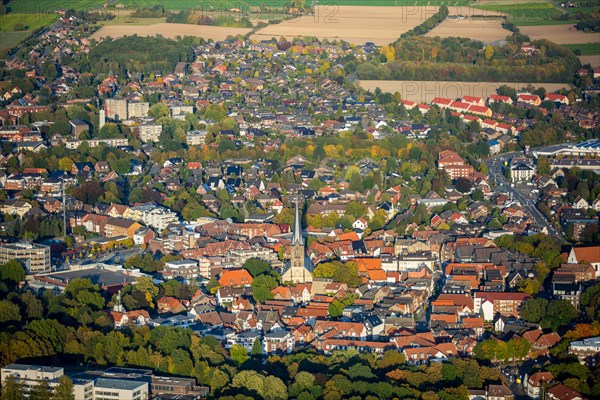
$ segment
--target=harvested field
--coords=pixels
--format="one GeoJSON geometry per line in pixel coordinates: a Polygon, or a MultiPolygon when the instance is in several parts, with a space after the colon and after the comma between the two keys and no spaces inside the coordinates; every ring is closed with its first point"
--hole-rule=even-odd
{"type": "MultiPolygon", "coordinates": [[[[287,38],[292,38],[296,36],[312,36],[322,39],[326,38],[330,40],[339,39],[358,44],[370,41],[378,45],[386,45],[398,39],[401,34],[417,26],[437,12],[438,7],[434,6],[367,7],[361,6],[326,6],[320,5],[315,16],[303,16],[299,18],[266,27],[258,31],[252,38],[259,40],[283,36],[287,38]]],[[[449,7],[450,15],[461,15],[484,14],[484,11],[467,7],[454,6],[449,7]]]]}
{"type": "Polygon", "coordinates": [[[578,57],[582,65],[586,64],[590,64],[593,68],[600,68],[600,55],[588,55],[586,56],[580,56],[578,57]]]}
{"type": "MultiPolygon", "coordinates": [[[[432,101],[434,97],[458,98],[467,95],[481,97],[486,97],[492,94],[496,93],[496,88],[503,85],[507,85],[518,90],[528,85],[527,83],[482,82],[447,82],[425,81],[392,81],[364,80],[358,82],[361,87],[368,90],[373,91],[378,87],[383,91],[392,93],[399,92],[404,100],[428,103],[432,101]]],[[[548,92],[555,91],[565,87],[569,87],[569,84],[549,83],[538,83],[532,85],[536,87],[544,86],[548,92]]]]}
{"type": "Polygon", "coordinates": [[[490,43],[502,39],[513,33],[502,28],[500,19],[465,19],[459,20],[447,19],[424,36],[433,37],[438,36],[442,38],[451,37],[461,37],[479,40],[485,43],[490,43]]]}
{"type": "Polygon", "coordinates": [[[558,44],[568,44],[591,43],[600,42],[600,33],[587,33],[575,30],[571,25],[547,25],[545,26],[524,26],[520,27],[521,34],[522,33],[529,36],[531,40],[547,39],[558,44]]]}
{"type": "Polygon", "coordinates": [[[175,39],[178,36],[195,36],[202,37],[206,39],[223,40],[228,36],[244,35],[248,33],[251,29],[239,28],[232,28],[215,26],[165,23],[160,23],[146,26],[124,25],[116,25],[104,26],[94,33],[91,37],[95,39],[99,39],[105,37],[119,38],[125,36],[131,36],[135,34],[139,36],[154,36],[160,34],[167,38],[175,39]]]}

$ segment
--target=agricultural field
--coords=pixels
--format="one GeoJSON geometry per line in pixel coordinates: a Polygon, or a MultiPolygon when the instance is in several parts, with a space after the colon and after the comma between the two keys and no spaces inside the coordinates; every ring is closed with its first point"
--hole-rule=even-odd
{"type": "Polygon", "coordinates": [[[594,68],[600,68],[600,53],[595,55],[580,56],[578,57],[582,65],[589,64],[594,68]]]}
{"type": "MultiPolygon", "coordinates": [[[[466,95],[480,97],[486,97],[491,94],[495,94],[498,87],[503,85],[507,85],[518,90],[528,85],[528,83],[485,82],[446,82],[424,81],[392,81],[370,80],[364,80],[358,82],[361,87],[372,92],[378,87],[384,92],[388,92],[392,93],[399,92],[404,100],[419,102],[430,103],[435,97],[458,98],[466,95]]],[[[545,83],[534,84],[535,87],[544,87],[549,92],[558,90],[562,88],[568,88],[569,84],[545,83]]]]}
{"type": "Polygon", "coordinates": [[[15,13],[8,13],[10,14],[0,15],[0,30],[6,32],[27,30],[32,31],[51,24],[58,19],[58,14],[37,14],[15,13]]]}
{"type": "Polygon", "coordinates": [[[31,31],[24,31],[10,32],[0,31],[0,49],[5,48],[11,48],[15,47],[24,40],[31,34],[31,31]]]}
{"type": "Polygon", "coordinates": [[[437,11],[437,7],[426,8],[402,7],[387,7],[319,6],[314,16],[304,16],[277,24],[268,26],[259,31],[251,37],[258,40],[283,36],[291,38],[297,36],[307,35],[331,40],[340,39],[356,44],[360,44],[370,41],[378,45],[386,45],[399,38],[401,34],[415,27],[431,16],[437,11]]]}
{"type": "Polygon", "coordinates": [[[165,23],[160,23],[151,25],[112,25],[104,26],[94,33],[90,38],[99,39],[105,37],[119,38],[125,36],[131,36],[135,34],[139,36],[154,36],[159,34],[167,38],[175,39],[178,36],[195,36],[202,37],[206,39],[223,40],[228,36],[244,35],[248,33],[251,29],[239,28],[231,28],[214,26],[200,25],[165,23]]]}
{"type": "MultiPolygon", "coordinates": [[[[150,8],[158,3],[168,10],[202,9],[227,10],[234,8],[257,8],[262,5],[269,7],[282,7],[289,4],[289,0],[117,0],[112,3],[127,8],[150,8]]],[[[63,1],[49,0],[11,0],[9,6],[13,12],[26,12],[51,11],[62,9],[86,10],[103,7],[107,0],[67,0],[63,1]]],[[[322,0],[318,3],[322,5],[355,6],[408,6],[421,5],[425,6],[452,5],[469,5],[472,0],[322,0]]],[[[310,7],[313,0],[305,0],[305,6],[310,7]]]]}
{"type": "Polygon", "coordinates": [[[432,30],[428,32],[425,36],[430,37],[439,37],[443,38],[450,37],[461,37],[479,40],[485,43],[490,43],[502,39],[513,33],[502,28],[500,19],[467,19],[457,20],[447,19],[432,30]]]}
{"type": "Polygon", "coordinates": [[[487,3],[479,3],[474,5],[474,7],[480,9],[488,11],[494,11],[503,13],[509,16],[510,21],[517,25],[530,25],[538,23],[540,21],[547,21],[554,17],[560,16],[562,12],[549,2],[534,2],[506,4],[492,2],[487,3]]]}
{"type": "Polygon", "coordinates": [[[584,43],[580,44],[564,44],[563,46],[568,48],[574,51],[578,49],[582,53],[580,54],[584,56],[595,55],[600,55],[600,43],[584,43]]]}
{"type": "Polygon", "coordinates": [[[575,44],[600,43],[600,33],[587,33],[577,30],[569,25],[541,25],[539,26],[524,26],[520,27],[521,34],[522,33],[529,36],[531,40],[546,39],[558,44],[575,44]]]}

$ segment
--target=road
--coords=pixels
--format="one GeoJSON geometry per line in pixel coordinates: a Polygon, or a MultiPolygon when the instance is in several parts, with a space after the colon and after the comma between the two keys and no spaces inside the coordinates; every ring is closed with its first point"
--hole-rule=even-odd
{"type": "Polygon", "coordinates": [[[555,228],[539,210],[531,199],[511,186],[502,171],[504,160],[509,160],[514,157],[521,154],[521,152],[509,153],[501,154],[485,160],[488,170],[489,176],[502,192],[506,192],[512,195],[512,198],[517,201],[522,205],[525,212],[532,217],[539,226],[547,228],[549,234],[561,241],[565,240],[563,232],[555,228]]]}

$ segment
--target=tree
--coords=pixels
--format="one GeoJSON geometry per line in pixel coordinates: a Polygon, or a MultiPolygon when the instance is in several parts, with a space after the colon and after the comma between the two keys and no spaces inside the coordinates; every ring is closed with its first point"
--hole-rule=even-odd
{"type": "Polygon", "coordinates": [[[470,191],[472,187],[472,183],[469,179],[460,177],[456,179],[454,185],[458,191],[462,193],[466,193],[470,191]]]}
{"type": "Polygon", "coordinates": [[[41,381],[36,385],[29,391],[29,395],[28,399],[33,400],[46,400],[51,399],[51,390],[47,381],[41,381]]]}
{"type": "Polygon", "coordinates": [[[263,303],[267,300],[273,298],[273,293],[272,295],[271,290],[278,286],[278,282],[275,277],[268,275],[258,275],[253,281],[251,285],[253,290],[253,296],[255,300],[263,303]]]}
{"type": "Polygon", "coordinates": [[[3,383],[2,388],[2,400],[21,400],[24,398],[24,394],[23,385],[17,381],[16,377],[10,374],[3,383]]]}
{"type": "Polygon", "coordinates": [[[491,45],[487,45],[485,49],[485,59],[489,61],[493,56],[494,54],[494,49],[491,45]]]}
{"type": "Polygon", "coordinates": [[[591,286],[584,291],[581,296],[581,303],[589,319],[597,321],[600,320],[600,283],[596,283],[595,285],[591,286]]]}
{"type": "Polygon", "coordinates": [[[389,350],[384,353],[382,357],[377,363],[377,368],[384,369],[391,367],[396,367],[402,365],[406,363],[406,358],[403,353],[396,350],[389,350]]]}
{"type": "Polygon", "coordinates": [[[526,321],[535,323],[539,322],[544,318],[546,314],[546,310],[548,306],[548,300],[540,298],[539,299],[529,298],[523,305],[521,309],[521,317],[526,321]]]}
{"type": "Polygon", "coordinates": [[[73,389],[73,385],[71,380],[68,376],[64,375],[59,378],[59,384],[55,387],[54,392],[52,399],[55,400],[73,400],[74,398],[73,389]]]}
{"type": "Polygon", "coordinates": [[[243,268],[247,270],[254,279],[259,275],[264,274],[268,274],[273,271],[269,263],[263,260],[254,258],[250,258],[244,263],[243,268]]]}
{"type": "Polygon", "coordinates": [[[25,280],[26,274],[24,268],[17,260],[11,260],[6,263],[0,266],[0,280],[4,282],[8,282],[14,284],[16,284],[25,280]]]}
{"type": "Polygon", "coordinates": [[[9,322],[17,322],[21,320],[21,318],[19,306],[10,301],[6,300],[2,300],[0,303],[0,325],[9,322]]]}
{"type": "Polygon", "coordinates": [[[263,349],[261,341],[257,338],[254,342],[251,351],[251,355],[254,357],[259,357],[263,355],[263,349]]]}
{"type": "Polygon", "coordinates": [[[230,352],[230,357],[238,366],[242,364],[248,360],[249,358],[248,353],[245,347],[241,345],[237,344],[235,344],[231,347],[230,352]]]}
{"type": "Polygon", "coordinates": [[[577,317],[578,313],[574,306],[567,300],[554,300],[548,305],[545,317],[541,320],[540,325],[544,328],[548,328],[556,331],[560,327],[567,324],[577,317]]]}
{"type": "Polygon", "coordinates": [[[72,167],[73,163],[72,159],[68,157],[63,157],[59,159],[58,164],[58,169],[61,170],[66,171],[70,171],[72,167]]]}

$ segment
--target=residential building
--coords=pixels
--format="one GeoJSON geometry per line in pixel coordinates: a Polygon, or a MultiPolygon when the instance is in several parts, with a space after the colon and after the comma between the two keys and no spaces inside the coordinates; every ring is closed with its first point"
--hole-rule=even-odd
{"type": "Polygon", "coordinates": [[[128,118],[127,109],[127,101],[124,99],[106,99],[104,106],[105,113],[107,118],[114,120],[124,120],[128,118]]]}
{"type": "Polygon", "coordinates": [[[295,343],[295,338],[290,331],[286,330],[278,330],[273,332],[270,332],[264,335],[263,344],[263,350],[265,354],[281,354],[290,353],[294,349],[295,343]]]}
{"type": "Polygon", "coordinates": [[[38,244],[22,242],[0,245],[0,264],[3,264],[11,260],[17,260],[23,264],[28,274],[32,274],[50,271],[51,267],[50,253],[50,247],[48,246],[38,244]]]}
{"type": "Polygon", "coordinates": [[[523,382],[523,386],[528,396],[533,399],[540,399],[544,388],[548,386],[554,380],[554,376],[549,372],[537,372],[529,376],[525,375],[525,378],[523,382]]]}
{"type": "Polygon", "coordinates": [[[595,337],[589,338],[571,342],[568,349],[568,353],[577,356],[581,364],[587,364],[591,368],[596,368],[600,363],[600,335],[595,337]]]}
{"type": "Polygon", "coordinates": [[[143,124],[139,126],[139,137],[141,141],[145,143],[150,142],[158,142],[162,131],[162,125],[149,123],[147,124],[143,124]]]}
{"type": "Polygon", "coordinates": [[[143,118],[148,116],[149,107],[150,107],[148,102],[127,102],[127,119],[136,118],[143,118]]]}
{"type": "Polygon", "coordinates": [[[185,259],[183,260],[179,260],[169,261],[165,263],[163,274],[169,274],[173,278],[182,278],[186,280],[192,280],[197,278],[199,270],[198,267],[198,262],[194,260],[185,259]]]}
{"type": "Polygon", "coordinates": [[[475,312],[481,312],[485,321],[492,321],[495,315],[498,314],[508,317],[520,317],[520,307],[530,296],[524,293],[500,292],[476,292],[474,295],[474,304],[475,312]]]}

